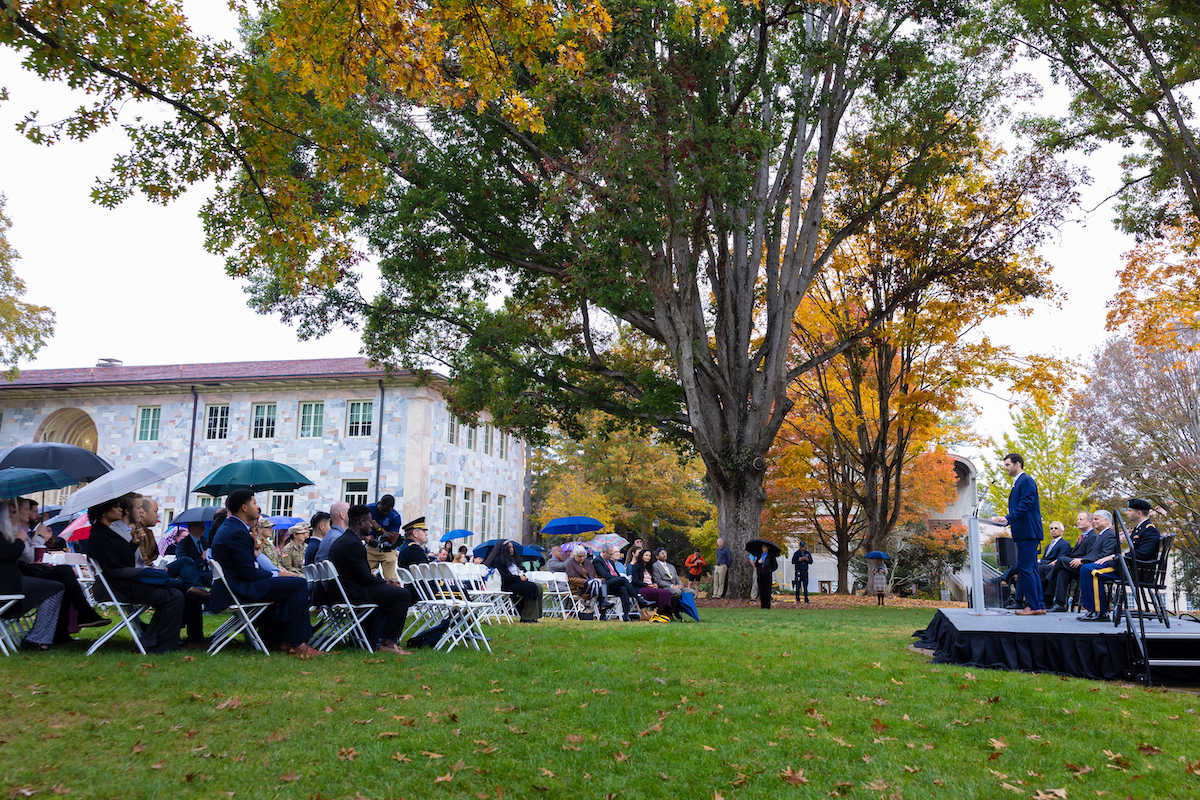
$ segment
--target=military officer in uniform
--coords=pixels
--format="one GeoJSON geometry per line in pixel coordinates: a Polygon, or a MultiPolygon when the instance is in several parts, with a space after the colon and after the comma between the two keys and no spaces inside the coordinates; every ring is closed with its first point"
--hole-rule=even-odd
{"type": "Polygon", "coordinates": [[[423,516],[412,520],[403,527],[405,535],[405,543],[399,552],[398,561],[398,567],[407,568],[414,564],[421,564],[428,563],[431,559],[425,547],[427,540],[427,530],[425,517],[423,516]]]}
{"type": "MultiPolygon", "coordinates": [[[[1084,564],[1080,569],[1080,591],[1081,603],[1087,613],[1076,618],[1080,621],[1091,622],[1110,622],[1107,606],[1107,599],[1102,582],[1116,579],[1116,558],[1121,557],[1119,543],[1116,554],[1104,556],[1089,564],[1084,564]]],[[[1132,499],[1127,502],[1128,515],[1134,526],[1129,538],[1133,546],[1132,559],[1139,561],[1152,561],[1157,558],[1161,534],[1149,520],[1151,507],[1149,502],[1143,499],[1132,499]]],[[[1128,553],[1125,557],[1127,568],[1131,570],[1137,568],[1128,553]]]]}

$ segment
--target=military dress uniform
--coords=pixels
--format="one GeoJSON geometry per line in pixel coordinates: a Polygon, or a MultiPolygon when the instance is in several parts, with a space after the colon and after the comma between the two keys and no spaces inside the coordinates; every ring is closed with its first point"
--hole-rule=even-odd
{"type": "MultiPolygon", "coordinates": [[[[1130,534],[1133,552],[1122,556],[1119,551],[1114,558],[1102,564],[1091,563],[1082,565],[1080,570],[1081,604],[1087,613],[1077,619],[1084,621],[1104,621],[1108,619],[1107,597],[1102,583],[1116,580],[1116,558],[1125,558],[1127,569],[1131,572],[1138,567],[1134,561],[1151,561],[1157,557],[1161,537],[1159,532],[1147,517],[1130,534]]],[[[1149,512],[1150,507],[1147,501],[1136,499],[1129,501],[1128,507],[1149,512]]]]}
{"type": "Polygon", "coordinates": [[[432,560],[425,547],[411,538],[412,532],[417,529],[426,530],[425,517],[422,516],[411,521],[403,527],[406,537],[403,545],[398,551],[397,565],[402,568],[407,568],[414,564],[423,564],[428,563],[432,560]]]}

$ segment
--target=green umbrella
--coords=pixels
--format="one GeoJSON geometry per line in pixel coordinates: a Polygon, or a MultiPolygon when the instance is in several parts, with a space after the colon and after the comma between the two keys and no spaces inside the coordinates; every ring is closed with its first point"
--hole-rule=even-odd
{"type": "Polygon", "coordinates": [[[213,496],[224,496],[236,489],[249,489],[256,492],[268,490],[283,491],[292,491],[301,486],[314,485],[312,481],[290,466],[276,462],[263,460],[246,460],[225,465],[205,477],[192,491],[213,496]]]}

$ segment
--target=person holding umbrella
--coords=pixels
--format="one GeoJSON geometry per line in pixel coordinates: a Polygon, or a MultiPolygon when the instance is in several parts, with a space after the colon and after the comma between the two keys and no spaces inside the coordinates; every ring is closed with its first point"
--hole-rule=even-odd
{"type": "Polygon", "coordinates": [[[868,592],[877,595],[877,605],[881,607],[885,605],[885,597],[889,591],[888,572],[884,561],[890,557],[882,551],[872,551],[865,554],[868,561],[868,592]]]}
{"type": "Polygon", "coordinates": [[[760,605],[762,609],[770,609],[771,605],[772,585],[773,574],[778,566],[777,558],[781,551],[779,547],[772,542],[765,540],[752,540],[746,547],[753,557],[760,605]],[[750,550],[751,545],[758,545],[758,550],[757,554],[750,550]]]}

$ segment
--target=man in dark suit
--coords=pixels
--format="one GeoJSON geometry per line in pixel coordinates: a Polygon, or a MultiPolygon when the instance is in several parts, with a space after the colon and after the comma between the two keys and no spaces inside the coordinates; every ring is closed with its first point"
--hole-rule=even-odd
{"type": "MultiPolygon", "coordinates": [[[[212,557],[224,570],[226,581],[240,600],[251,602],[275,601],[282,609],[282,630],[273,637],[269,631],[267,637],[280,640],[282,652],[307,659],[323,653],[307,644],[312,634],[309,612],[309,597],[307,580],[282,569],[276,576],[257,566],[251,529],[259,521],[260,511],[253,492],[247,489],[236,489],[225,500],[229,515],[213,537],[212,557]]],[[[232,602],[224,585],[219,582],[213,586],[208,608],[214,612],[225,610],[232,602]]]]}
{"type": "Polygon", "coordinates": [[[634,601],[635,591],[632,584],[623,572],[617,566],[617,556],[616,549],[612,543],[602,544],[600,555],[593,559],[593,565],[596,571],[597,577],[605,583],[609,597],[619,597],[622,605],[622,620],[627,621],[641,617],[634,614],[632,610],[636,608],[634,601]]]}
{"type": "Polygon", "coordinates": [[[1004,458],[1004,467],[1014,482],[1008,498],[1008,515],[993,519],[998,524],[1009,526],[1017,549],[1018,590],[1024,597],[1026,606],[1014,612],[1019,615],[1042,615],[1046,613],[1040,576],[1037,569],[1037,557],[1039,546],[1043,538],[1042,520],[1036,482],[1024,470],[1023,455],[1011,453],[1004,458]]]}
{"type": "Polygon", "coordinates": [[[330,549],[330,556],[349,601],[355,604],[373,603],[379,606],[367,619],[365,628],[374,643],[381,641],[379,652],[403,653],[397,642],[403,630],[412,598],[410,592],[396,581],[389,581],[373,573],[369,564],[365,541],[376,534],[372,531],[370,510],[365,505],[356,505],[349,509],[347,534],[339,538],[330,549]]]}
{"type": "Polygon", "coordinates": [[[1056,569],[1054,607],[1054,612],[1066,612],[1069,595],[1069,585],[1072,580],[1077,580],[1083,565],[1092,563],[1105,556],[1117,552],[1117,534],[1111,526],[1111,514],[1103,509],[1092,514],[1093,530],[1086,538],[1082,536],[1067,558],[1060,559],[1056,569]]]}
{"type": "MultiPolygon", "coordinates": [[[[1082,565],[1079,573],[1081,604],[1087,613],[1076,618],[1080,621],[1091,622],[1110,621],[1103,582],[1115,579],[1116,560],[1120,555],[1120,546],[1118,538],[1113,553],[1101,556],[1092,563],[1082,565]]],[[[1136,562],[1154,562],[1157,557],[1161,537],[1156,527],[1149,522],[1151,506],[1148,501],[1141,499],[1132,499],[1127,503],[1128,514],[1134,527],[1130,535],[1134,552],[1125,556],[1127,568],[1131,571],[1138,568],[1136,562]]],[[[1143,575],[1144,569],[1138,573],[1139,580],[1143,575]]]]}
{"type": "Polygon", "coordinates": [[[202,542],[204,531],[204,522],[193,522],[187,524],[187,535],[181,538],[176,544],[176,558],[190,558],[200,573],[200,582],[205,586],[212,586],[212,573],[205,554],[205,549],[202,542]]]}
{"type": "Polygon", "coordinates": [[[1053,540],[1045,548],[1041,560],[1038,564],[1038,570],[1042,583],[1044,597],[1051,594],[1052,587],[1049,581],[1050,576],[1059,558],[1065,557],[1070,553],[1071,547],[1070,543],[1064,538],[1065,526],[1060,521],[1054,521],[1048,526],[1053,540]]]}

